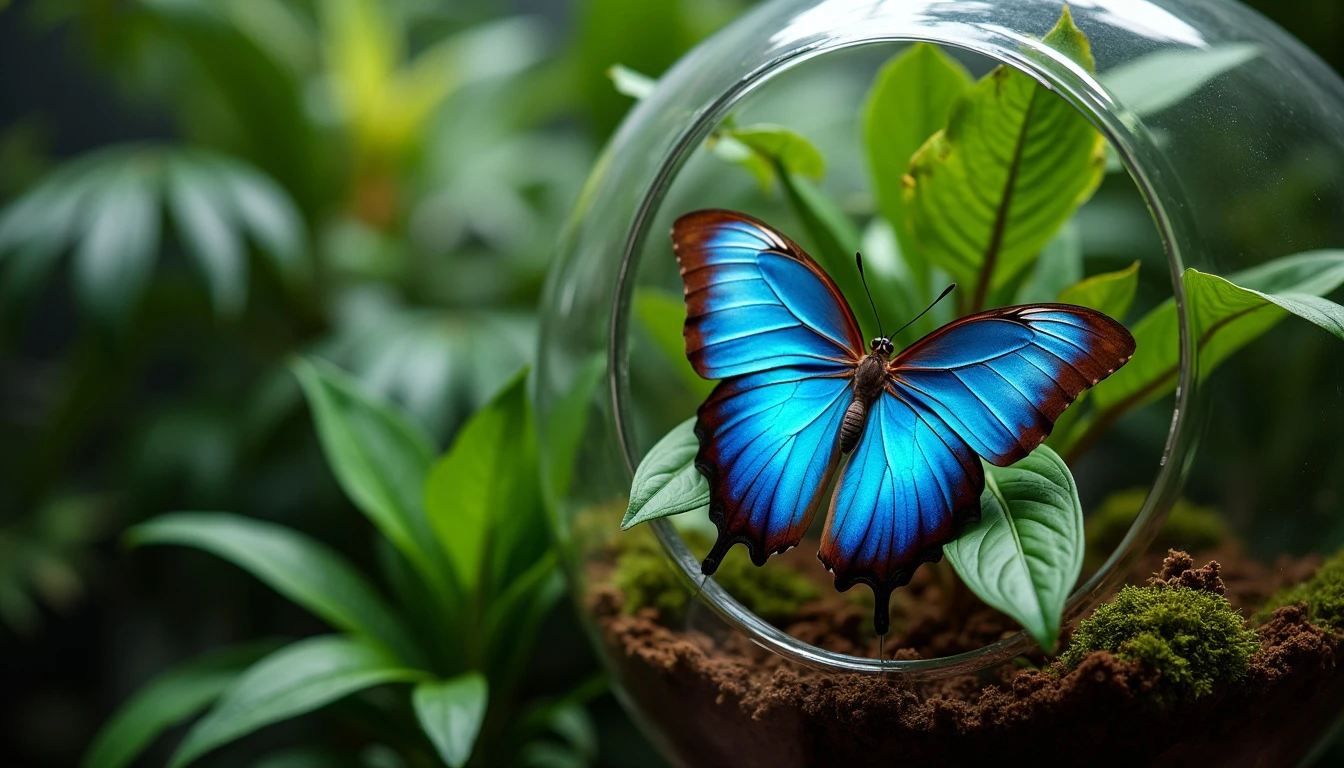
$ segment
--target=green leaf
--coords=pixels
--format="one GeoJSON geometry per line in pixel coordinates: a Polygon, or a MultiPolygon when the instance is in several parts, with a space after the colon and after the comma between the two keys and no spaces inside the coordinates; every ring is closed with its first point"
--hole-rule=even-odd
{"type": "Polygon", "coordinates": [[[151,159],[131,157],[102,183],[95,196],[89,200],[88,223],[74,255],[73,276],[76,293],[85,307],[104,325],[120,325],[144,293],[157,256],[160,234],[160,217],[158,198],[157,166],[151,159]]]}
{"type": "Polygon", "coordinates": [[[580,460],[580,450],[587,427],[592,396],[607,369],[605,356],[595,353],[582,364],[571,380],[570,387],[558,401],[543,434],[545,440],[547,460],[543,466],[548,504],[555,509],[567,493],[580,460]]]}
{"type": "Polygon", "coordinates": [[[1100,79],[1117,103],[1139,115],[1150,115],[1174,105],[1199,91],[1211,80],[1259,56],[1261,47],[1248,43],[1231,43],[1194,50],[1163,50],[1152,53],[1107,71],[1100,79]]]}
{"type": "Polygon", "coordinates": [[[135,693],[102,727],[80,763],[86,768],[119,768],[131,764],[158,735],[204,709],[224,692],[244,670],[264,654],[268,648],[246,646],[210,653],[165,672],[135,693]]]}
{"type": "MultiPolygon", "coordinates": [[[[904,192],[904,180],[914,155],[927,140],[947,124],[952,106],[971,86],[971,77],[964,67],[934,45],[919,42],[889,61],[879,73],[865,101],[862,118],[868,165],[880,212],[895,230],[903,254],[913,255],[914,244],[909,231],[904,192]]],[[[920,258],[907,258],[913,264],[924,266],[920,258]]]]}
{"type": "Polygon", "coordinates": [[[218,179],[208,168],[194,158],[183,155],[166,158],[167,180],[167,202],[185,251],[205,276],[216,314],[227,317],[237,316],[246,302],[248,272],[246,255],[237,231],[226,216],[225,198],[218,179]]]}
{"type": "MultiPolygon", "coordinates": [[[[1224,359],[1293,313],[1339,336],[1339,306],[1320,297],[1344,284],[1344,251],[1316,251],[1279,259],[1224,278],[1189,269],[1182,276],[1194,323],[1192,331],[1199,347],[1199,379],[1205,379],[1224,359]]],[[[1098,409],[1114,412],[1103,417],[1111,422],[1122,412],[1159,398],[1175,389],[1179,362],[1179,334],[1177,312],[1174,301],[1170,299],[1150,312],[1133,329],[1136,342],[1135,358],[1093,389],[1093,400],[1098,409]]]]}
{"type": "Polygon", "coordinates": [[[652,93],[657,84],[657,80],[620,64],[616,64],[607,69],[607,75],[618,93],[638,100],[642,100],[652,93]]]}
{"type": "Polygon", "coordinates": [[[819,150],[807,139],[793,130],[777,125],[761,124],[724,129],[719,137],[728,137],[737,141],[762,157],[769,159],[774,166],[790,174],[819,179],[825,174],[825,161],[819,150]]]}
{"type": "MultiPolygon", "coordinates": [[[[967,286],[975,286],[970,310],[983,308],[989,295],[1017,277],[1035,258],[1077,208],[1092,194],[1104,174],[1104,140],[1081,113],[1029,76],[1005,65],[997,68],[973,86],[953,107],[946,128],[936,134],[915,154],[905,192],[912,231],[923,257],[967,286]]],[[[1045,38],[1045,42],[1070,56],[1089,72],[1094,68],[1087,40],[1073,24],[1067,8],[1058,25],[1045,38]]]]}
{"type": "Polygon", "coordinates": [[[194,547],[210,552],[245,569],[289,599],[339,629],[363,635],[381,644],[406,664],[423,664],[423,655],[399,619],[364,576],[340,554],[321,543],[284,526],[231,514],[217,513],[179,513],[162,516],[131,528],[125,536],[130,545],[177,545],[194,547]]]}
{"type": "Polygon", "coordinates": [[[1097,310],[1117,320],[1122,320],[1132,303],[1137,289],[1139,262],[1135,261],[1128,267],[1121,270],[1095,275],[1069,286],[1060,292],[1058,301],[1087,307],[1097,310]]]}
{"type": "Polygon", "coordinates": [[[820,151],[803,136],[785,127],[765,124],[740,127],[723,127],[710,138],[708,145],[720,159],[739,165],[750,172],[757,180],[763,194],[769,195],[780,172],[819,179],[824,175],[825,165],[820,151]]]}
{"type": "Polygon", "coordinates": [[[355,639],[338,636],[321,636],[294,643],[269,655],[250,667],[224,694],[211,712],[190,730],[169,763],[175,768],[186,765],[215,749],[261,728],[317,709],[355,692],[378,685],[397,682],[411,682],[428,678],[429,673],[404,667],[380,649],[355,639]]]}
{"type": "Polygon", "coordinates": [[[449,680],[424,682],[417,685],[411,696],[416,715],[422,729],[434,745],[440,758],[451,768],[461,768],[471,756],[486,713],[489,690],[485,677],[478,672],[470,672],[449,680]]]}
{"type": "Polygon", "coordinates": [[[430,523],[465,593],[471,594],[489,581],[490,575],[502,566],[501,560],[511,555],[510,531],[519,529],[510,522],[535,512],[540,505],[537,472],[537,454],[526,391],[525,368],[460,430],[450,450],[435,465],[424,488],[425,504],[430,523]]]}
{"type": "Polygon", "coordinates": [[[702,398],[708,395],[715,383],[702,378],[697,374],[687,358],[683,331],[686,317],[684,297],[657,288],[641,287],[636,289],[633,304],[634,316],[652,338],[654,344],[676,371],[679,377],[688,390],[702,398]]]}
{"type": "Polygon", "coordinates": [[[1016,304],[1057,302],[1060,292],[1069,286],[1083,279],[1083,260],[1081,232],[1074,219],[1070,219],[1042,251],[1036,262],[1031,275],[1023,284],[1016,295],[1016,304]]]}
{"type": "Polygon", "coordinates": [[[425,548],[434,535],[422,505],[422,493],[433,457],[433,449],[427,436],[393,407],[364,393],[340,370],[318,359],[296,359],[292,365],[310,404],[327,461],[346,495],[405,556],[440,598],[459,603],[449,569],[436,548],[425,548]]]}
{"type": "Polygon", "coordinates": [[[306,279],[310,274],[307,236],[299,210],[286,192],[270,178],[249,166],[220,155],[209,155],[204,160],[214,167],[233,214],[258,245],[262,254],[268,258],[281,278],[293,284],[306,279]]]}
{"type": "Polygon", "coordinates": [[[708,484],[695,467],[695,458],[700,446],[695,431],[696,418],[692,417],[675,427],[656,444],[643,459],[636,470],[627,511],[621,523],[622,530],[626,530],[638,524],[652,520],[706,507],[710,500],[708,484]]]}
{"type": "Polygon", "coordinates": [[[962,531],[958,538],[944,547],[944,553],[965,584],[982,600],[1017,620],[1047,652],[1054,652],[1065,602],[1081,571],[1085,545],[1082,509],[1073,479],[1065,462],[1048,447],[1041,446],[1028,456],[1007,469],[985,464],[986,484],[981,497],[981,520],[962,531]]]}

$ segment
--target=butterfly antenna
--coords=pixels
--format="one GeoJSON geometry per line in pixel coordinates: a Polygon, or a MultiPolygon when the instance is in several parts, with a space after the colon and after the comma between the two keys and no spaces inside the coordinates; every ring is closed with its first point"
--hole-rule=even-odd
{"type": "Polygon", "coordinates": [[[881,320],[876,308],[871,292],[866,281],[861,254],[862,253],[856,252],[856,262],[858,271],[876,321],[879,327],[879,336],[885,338],[885,333],[883,333],[881,320]]]}
{"type": "Polygon", "coordinates": [[[952,283],[946,288],[942,292],[928,307],[900,328],[896,333],[898,334],[903,330],[911,325],[922,317],[955,289],[956,284],[952,283]]]}

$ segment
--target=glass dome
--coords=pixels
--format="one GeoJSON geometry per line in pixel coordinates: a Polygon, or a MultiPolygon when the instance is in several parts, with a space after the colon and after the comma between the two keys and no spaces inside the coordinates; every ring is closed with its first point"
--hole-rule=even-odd
{"type": "MultiPolygon", "coordinates": [[[[1160,392],[1137,393],[1132,407],[1070,461],[1088,520],[1089,563],[1067,602],[1065,620],[1080,618],[1124,583],[1142,583],[1170,544],[1223,561],[1231,604],[1249,617],[1277,588],[1305,578],[1344,538],[1344,455],[1332,442],[1344,426],[1344,355],[1336,340],[1300,318],[1266,323],[1238,354],[1211,342],[1230,315],[1210,322],[1188,289],[1187,269],[1218,276],[1254,275],[1279,259],[1341,245],[1344,232],[1344,83],[1299,43],[1250,10],[1227,0],[1074,0],[1068,7],[1091,46],[1092,70],[1041,41],[1064,10],[1055,0],[778,0],[759,6],[685,56],[632,110],[597,162],[560,242],[546,292],[535,392],[553,521],[578,602],[625,700],[670,754],[687,764],[832,764],[893,747],[870,732],[882,716],[924,719],[892,730],[904,756],[1011,756],[1040,733],[1021,707],[1043,683],[1014,680],[1015,670],[1047,662],[1012,622],[987,621],[979,631],[929,623],[915,597],[897,605],[912,625],[943,634],[905,647],[863,636],[861,598],[819,600],[784,622],[726,578],[700,579],[704,513],[654,521],[648,531],[619,532],[635,467],[661,435],[693,413],[708,390],[680,375],[659,352],[658,302],[681,291],[667,232],[677,215],[705,206],[747,209],[789,231],[801,227],[781,196],[766,195],[710,148],[724,124],[782,124],[809,137],[827,159],[822,191],[864,229],[865,259],[892,237],[882,227],[861,140],[865,96],[885,63],[918,42],[934,43],[978,77],[1000,64],[1025,73],[1083,114],[1110,145],[1111,165],[1098,191],[1059,236],[1078,238],[1089,276],[1137,260],[1141,276],[1127,326],[1168,300],[1176,306],[1170,370],[1160,392]],[[666,562],[668,579],[619,584],[620,553],[666,562]],[[970,717],[1017,723],[968,737],[971,753],[948,753],[936,737],[965,732],[970,717]],[[986,687],[1004,697],[1003,712],[928,703],[986,687]],[[847,625],[845,640],[817,626],[847,625]],[[857,713],[848,725],[833,719],[840,709],[857,713]]],[[[1278,759],[1304,755],[1337,713],[1344,681],[1315,674],[1315,689],[1298,689],[1282,725],[1246,730],[1278,759]]],[[[1054,744],[1108,744],[1122,737],[1105,731],[1106,707],[1131,708],[1135,702],[1094,692],[1070,718],[1095,723],[1054,744]]],[[[1326,294],[1340,281],[1306,275],[1324,263],[1308,258],[1275,283],[1326,294]]],[[[1183,754],[1180,736],[1163,733],[1128,745],[1138,760],[1183,754]]],[[[947,570],[924,565],[924,598],[960,599],[947,570]]],[[[1228,755],[1249,755],[1234,728],[1221,733],[1228,755]]]]}

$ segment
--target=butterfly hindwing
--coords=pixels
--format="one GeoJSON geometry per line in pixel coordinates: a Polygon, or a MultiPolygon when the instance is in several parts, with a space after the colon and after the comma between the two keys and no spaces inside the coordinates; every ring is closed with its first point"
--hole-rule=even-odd
{"type": "Polygon", "coordinates": [[[863,354],[863,342],[852,312],[830,278],[796,245],[761,222],[741,214],[717,210],[689,212],[674,223],[672,239],[684,282],[688,317],[684,328],[687,356],[698,374],[708,379],[722,379],[783,366],[847,365],[863,354]]]}
{"type": "Polygon", "coordinates": [[[697,430],[701,445],[696,464],[709,481],[711,492],[710,516],[720,534],[704,563],[704,571],[711,574],[733,543],[744,543],[757,566],[771,554],[797,545],[807,530],[839,458],[837,434],[843,414],[852,397],[849,377],[817,376],[815,372],[793,368],[781,368],[722,381],[700,409],[697,430]]]}
{"type": "Polygon", "coordinates": [[[901,398],[890,386],[873,402],[863,434],[842,470],[825,526],[818,558],[834,573],[836,588],[843,591],[860,582],[872,587],[875,597],[875,630],[885,634],[889,618],[888,602],[891,591],[907,583],[918,565],[942,559],[942,545],[953,538],[962,525],[979,517],[979,497],[984,485],[983,469],[976,454],[938,416],[901,398]]]}

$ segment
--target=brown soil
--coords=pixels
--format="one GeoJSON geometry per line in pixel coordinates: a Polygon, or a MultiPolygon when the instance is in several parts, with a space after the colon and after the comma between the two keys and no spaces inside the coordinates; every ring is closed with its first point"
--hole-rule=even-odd
{"type": "MultiPolygon", "coordinates": [[[[1310,624],[1300,606],[1280,608],[1260,630],[1262,645],[1243,680],[1177,708],[1160,709],[1145,695],[1159,672],[1097,652],[1072,671],[1031,668],[1045,663],[1044,656],[1005,665],[988,673],[916,685],[865,675],[824,673],[792,665],[722,628],[690,630],[665,626],[654,610],[625,614],[620,592],[606,586],[595,591],[590,602],[627,692],[660,728],[665,747],[686,765],[786,768],[790,766],[858,766],[876,763],[963,765],[1038,763],[1057,765],[1292,765],[1305,755],[1344,705],[1344,672],[1337,670],[1341,639],[1310,624]]],[[[924,568],[907,590],[885,644],[889,658],[932,658],[979,647],[1018,629],[1010,620],[953,587],[944,600],[942,584],[955,583],[936,569],[924,568]]],[[[1218,562],[1196,569],[1188,554],[1149,558],[1133,571],[1129,583],[1142,583],[1145,576],[1221,592],[1247,616],[1280,587],[1307,579],[1320,564],[1317,559],[1283,560],[1269,568],[1227,547],[1213,554],[1218,562]]],[[[792,635],[823,648],[851,654],[877,655],[868,609],[834,593],[804,609],[782,627],[792,635]]]]}

